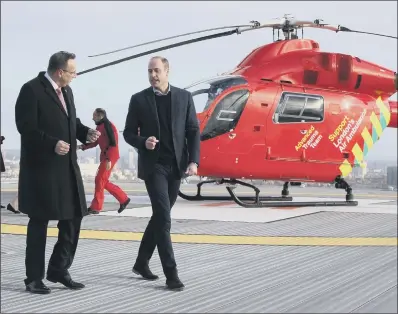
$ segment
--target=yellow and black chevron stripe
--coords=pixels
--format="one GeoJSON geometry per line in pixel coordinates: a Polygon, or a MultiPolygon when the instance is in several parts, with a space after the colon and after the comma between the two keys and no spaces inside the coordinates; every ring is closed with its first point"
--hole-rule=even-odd
{"type": "Polygon", "coordinates": [[[339,168],[342,176],[345,177],[352,172],[353,167],[358,166],[363,167],[364,158],[373,146],[380,138],[383,132],[390,122],[391,114],[389,110],[380,97],[377,98],[376,104],[380,111],[380,115],[379,118],[373,110],[370,116],[370,125],[366,125],[361,133],[362,141],[358,142],[359,141],[355,142],[351,151],[354,157],[353,165],[350,163],[348,159],[345,159],[339,168]]]}

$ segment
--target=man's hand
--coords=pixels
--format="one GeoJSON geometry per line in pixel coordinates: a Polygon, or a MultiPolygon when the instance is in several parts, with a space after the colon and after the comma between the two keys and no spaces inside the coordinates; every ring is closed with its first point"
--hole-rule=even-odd
{"type": "Polygon", "coordinates": [[[194,163],[190,163],[188,166],[188,167],[185,173],[189,175],[187,176],[192,176],[197,174],[197,165],[194,163]]]}
{"type": "Polygon", "coordinates": [[[102,134],[98,131],[93,129],[89,129],[87,136],[87,141],[91,143],[92,143],[96,142],[99,137],[102,134]]]}
{"type": "Polygon", "coordinates": [[[67,143],[61,140],[57,142],[55,149],[55,153],[57,153],[59,155],[65,155],[69,152],[70,146],[71,145],[67,143]]]}
{"type": "Polygon", "coordinates": [[[106,164],[106,169],[108,172],[111,168],[112,164],[110,160],[108,160],[106,164]]]}
{"type": "Polygon", "coordinates": [[[157,137],[152,136],[150,137],[146,140],[145,145],[148,150],[153,150],[155,148],[156,144],[156,143],[160,142],[155,138],[157,137]]]}

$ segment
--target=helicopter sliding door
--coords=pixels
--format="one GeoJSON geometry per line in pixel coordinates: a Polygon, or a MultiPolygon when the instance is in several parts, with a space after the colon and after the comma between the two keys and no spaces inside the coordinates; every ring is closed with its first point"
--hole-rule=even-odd
{"type": "Polygon", "coordinates": [[[212,173],[222,177],[234,178],[249,177],[253,175],[253,169],[260,160],[264,145],[254,146],[256,144],[261,143],[260,130],[252,130],[250,118],[253,110],[250,98],[250,89],[246,86],[237,86],[231,88],[220,96],[212,108],[211,113],[205,123],[201,136],[201,147],[209,146],[209,156],[212,156],[211,161],[213,169],[212,173]],[[254,160],[257,156],[258,160],[254,160]]]}
{"type": "Polygon", "coordinates": [[[201,134],[201,142],[217,138],[218,141],[217,146],[218,151],[226,153],[236,153],[234,152],[246,153],[251,148],[244,144],[246,141],[240,142],[239,140],[241,136],[237,136],[236,128],[247,105],[250,94],[249,88],[235,87],[225,93],[220,101],[217,103],[208,119],[204,128],[201,134]]]}
{"type": "Polygon", "coordinates": [[[319,95],[305,93],[302,87],[286,86],[281,86],[280,97],[276,98],[274,113],[270,115],[267,127],[266,148],[266,159],[281,166],[275,168],[280,179],[289,178],[309,180],[307,168],[311,166],[307,161],[313,158],[317,155],[315,151],[320,150],[319,145],[322,139],[322,131],[324,127],[325,106],[323,97],[319,95]]]}

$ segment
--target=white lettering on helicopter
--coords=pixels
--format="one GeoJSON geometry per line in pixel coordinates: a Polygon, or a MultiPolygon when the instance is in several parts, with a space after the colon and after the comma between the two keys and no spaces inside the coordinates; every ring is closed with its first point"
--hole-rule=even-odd
{"type": "Polygon", "coordinates": [[[316,130],[309,140],[308,142],[303,145],[303,148],[306,149],[308,148],[308,146],[312,148],[315,148],[321,140],[322,139],[322,135],[316,130]]]}
{"type": "Polygon", "coordinates": [[[311,125],[310,129],[306,131],[305,135],[303,137],[297,144],[295,147],[296,151],[297,151],[301,148],[307,149],[308,147],[315,148],[318,144],[322,138],[322,135],[311,125]]]}
{"type": "Polygon", "coordinates": [[[366,109],[364,109],[357,121],[356,121],[345,116],[343,120],[335,130],[332,134],[329,135],[329,138],[335,147],[339,149],[341,153],[346,149],[348,144],[350,143],[362,122],[366,114],[366,109]]]}

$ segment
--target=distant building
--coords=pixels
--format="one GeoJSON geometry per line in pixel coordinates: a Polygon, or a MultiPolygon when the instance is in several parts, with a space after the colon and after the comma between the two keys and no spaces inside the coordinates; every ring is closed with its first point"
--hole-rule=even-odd
{"type": "Polygon", "coordinates": [[[136,154],[134,150],[135,149],[129,149],[128,154],[128,168],[131,169],[136,169],[136,154]]]}
{"type": "Polygon", "coordinates": [[[387,167],[387,184],[388,186],[397,187],[397,180],[398,182],[397,173],[397,166],[389,166],[391,167],[387,167]]]}
{"type": "Polygon", "coordinates": [[[97,146],[96,149],[96,163],[99,164],[100,162],[100,157],[101,151],[99,146],[97,146]]]}
{"type": "Polygon", "coordinates": [[[82,176],[86,176],[95,177],[97,172],[98,167],[99,165],[95,163],[81,163],[79,165],[81,172],[82,176]]]}
{"type": "Polygon", "coordinates": [[[360,179],[364,179],[367,173],[367,163],[368,162],[364,161],[358,166],[353,168],[352,173],[352,177],[357,179],[362,178],[360,179]]]}

